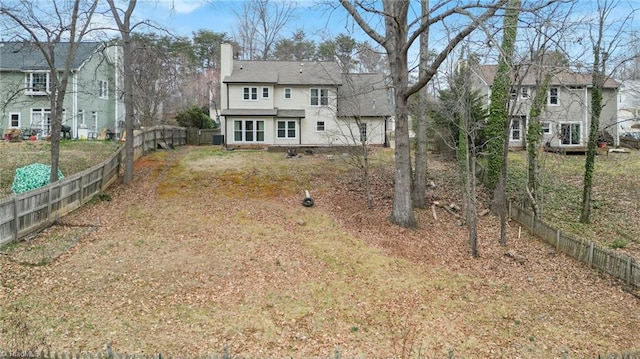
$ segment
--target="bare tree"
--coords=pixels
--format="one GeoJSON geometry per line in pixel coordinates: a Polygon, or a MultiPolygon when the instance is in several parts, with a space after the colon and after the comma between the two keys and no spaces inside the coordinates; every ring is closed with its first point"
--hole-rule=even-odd
{"type": "Polygon", "coordinates": [[[42,54],[49,70],[50,87],[46,93],[50,100],[51,112],[51,169],[50,182],[58,181],[60,145],[60,138],[65,98],[70,76],[79,46],[90,28],[91,20],[98,4],[98,0],[78,0],[63,2],[42,3],[25,0],[0,2],[0,14],[24,32],[26,36],[18,34],[16,36],[26,42],[28,46],[35,46],[42,54]],[[62,65],[56,62],[61,54],[63,61],[62,65]],[[61,44],[66,40],[66,48],[61,44]]]}
{"type": "MultiPolygon", "coordinates": [[[[416,128],[416,139],[415,172],[413,177],[412,192],[412,199],[414,207],[419,208],[426,208],[427,152],[427,110],[426,112],[428,92],[428,87],[425,86],[418,92],[420,105],[418,108],[416,128]]],[[[420,36],[420,46],[419,77],[425,77],[429,70],[429,27],[425,27],[425,29],[420,36]]],[[[422,15],[421,22],[424,26],[429,20],[429,0],[421,0],[421,5],[422,15]]]]}
{"type": "MultiPolygon", "coordinates": [[[[521,4],[521,0],[509,0],[507,10],[504,19],[504,30],[502,44],[502,54],[498,69],[498,82],[493,81],[497,87],[492,86],[492,101],[490,107],[489,119],[495,118],[498,121],[500,116],[505,116],[498,123],[503,125],[499,150],[499,175],[496,187],[493,196],[493,203],[494,209],[499,213],[501,230],[500,237],[500,242],[502,246],[506,246],[507,242],[507,230],[506,225],[508,213],[506,190],[509,137],[511,126],[512,114],[515,108],[513,104],[509,102],[513,78],[517,84],[520,73],[518,69],[513,69],[513,57],[517,32],[517,25],[521,4]]],[[[491,174],[491,161],[492,157],[489,157],[491,174]]]]}
{"type": "Polygon", "coordinates": [[[254,0],[255,1],[244,2],[241,12],[235,12],[238,21],[237,28],[236,40],[241,47],[244,59],[256,59],[265,60],[269,59],[276,43],[285,27],[293,17],[297,6],[295,2],[284,1],[254,0]]]}
{"type": "Polygon", "coordinates": [[[359,170],[362,176],[368,208],[373,208],[373,202],[370,177],[370,158],[371,146],[373,142],[380,143],[385,134],[385,124],[380,118],[385,120],[390,117],[391,112],[387,97],[388,89],[382,74],[369,74],[349,73],[342,76],[342,85],[338,91],[338,99],[340,106],[335,109],[338,126],[335,130],[327,133],[328,137],[336,139],[346,145],[349,151],[349,156],[344,159],[353,167],[359,170]]]}
{"type": "Polygon", "coordinates": [[[593,61],[591,73],[592,77],[591,100],[591,114],[588,138],[583,185],[582,207],[580,219],[580,223],[589,223],[591,210],[593,179],[595,168],[595,157],[600,127],[601,114],[604,106],[603,99],[603,90],[606,82],[615,71],[607,72],[607,61],[616,48],[621,46],[622,41],[626,41],[626,37],[624,32],[634,13],[627,14],[622,20],[613,18],[613,13],[622,2],[615,0],[597,0],[596,20],[590,23],[589,37],[592,48],[593,61]]]}
{"type": "Polygon", "coordinates": [[[133,181],[134,149],[134,120],[133,73],[133,45],[131,37],[135,25],[130,24],[138,0],[129,0],[127,8],[123,10],[116,6],[115,0],[106,0],[108,4],[121,37],[121,46],[123,50],[122,64],[123,66],[123,94],[125,106],[125,130],[126,134],[125,147],[125,167],[123,181],[124,185],[129,185],[133,181]]]}
{"type": "Polygon", "coordinates": [[[428,21],[422,23],[422,15],[410,22],[408,16],[411,1],[405,0],[383,0],[381,10],[374,2],[352,1],[342,0],[341,4],[349,14],[368,36],[385,49],[389,63],[390,75],[394,91],[396,126],[395,137],[396,141],[395,164],[395,185],[393,207],[391,220],[402,227],[413,227],[417,224],[414,215],[411,191],[412,175],[407,106],[408,97],[417,92],[430,81],[439,67],[457,45],[481,24],[493,16],[498,9],[505,4],[507,0],[497,0],[487,3],[472,1],[465,3],[457,1],[450,2],[446,1],[440,2],[430,9],[428,21]],[[467,23],[455,25],[459,30],[451,37],[434,59],[428,71],[421,75],[414,84],[409,85],[408,76],[408,51],[415,41],[424,31],[438,23],[444,23],[448,20],[459,21],[461,13],[471,20],[467,23]],[[385,35],[377,31],[374,25],[377,22],[385,24],[385,35]]]}
{"type": "Polygon", "coordinates": [[[476,191],[476,161],[479,148],[476,144],[478,139],[480,130],[487,115],[483,105],[483,98],[479,91],[472,87],[471,73],[469,60],[460,63],[448,79],[448,88],[439,92],[439,100],[431,109],[430,114],[443,131],[442,135],[445,136],[445,142],[453,149],[457,150],[458,167],[460,176],[463,201],[464,221],[467,228],[470,248],[473,257],[477,257],[479,253],[477,247],[477,213],[478,201],[476,191]]]}

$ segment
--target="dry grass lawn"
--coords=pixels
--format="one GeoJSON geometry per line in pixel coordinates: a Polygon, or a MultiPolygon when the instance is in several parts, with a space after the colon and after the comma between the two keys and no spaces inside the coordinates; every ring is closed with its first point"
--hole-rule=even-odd
{"type": "MultiPolygon", "coordinates": [[[[118,186],[108,191],[113,200],[94,203],[64,218],[65,225],[97,225],[74,246],[50,264],[37,266],[22,264],[9,253],[0,257],[0,348],[11,350],[40,349],[75,351],[97,351],[110,341],[115,351],[192,355],[221,352],[258,357],[329,357],[337,350],[345,357],[445,357],[451,353],[463,358],[524,358],[591,357],[600,353],[640,349],[640,300],[623,291],[620,283],[580,265],[523,232],[512,222],[508,248],[499,247],[497,220],[490,216],[481,218],[479,260],[470,258],[464,229],[446,212],[417,211],[420,228],[408,231],[389,224],[393,169],[389,153],[381,153],[374,175],[376,208],[367,210],[357,174],[340,159],[317,155],[286,159],[281,154],[258,151],[224,151],[207,148],[188,147],[153,154],[137,161],[135,183],[129,188],[118,186]],[[310,190],[317,204],[310,208],[301,206],[304,189],[310,190]],[[505,256],[507,248],[527,258],[522,265],[505,256]]],[[[429,164],[437,187],[428,194],[443,201],[455,201],[455,178],[436,159],[429,164]]]]}

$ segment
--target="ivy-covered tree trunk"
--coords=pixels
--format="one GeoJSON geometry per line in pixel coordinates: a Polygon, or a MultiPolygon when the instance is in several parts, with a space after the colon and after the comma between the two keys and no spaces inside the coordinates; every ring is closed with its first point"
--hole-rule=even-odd
{"type": "MultiPolygon", "coordinates": [[[[529,114],[529,120],[527,130],[527,138],[528,171],[527,192],[529,197],[529,201],[534,214],[537,218],[541,216],[541,210],[539,205],[539,201],[541,197],[540,193],[538,171],[538,151],[542,143],[542,128],[540,119],[546,102],[546,97],[547,91],[551,78],[551,74],[546,72],[541,83],[534,94],[533,102],[529,114]]],[[[539,71],[545,71],[542,67],[539,71]]]]}
{"type": "Polygon", "coordinates": [[[493,190],[493,210],[498,213],[500,220],[501,234],[500,241],[501,245],[506,246],[506,222],[507,216],[506,187],[508,140],[510,126],[508,106],[511,84],[511,74],[513,67],[513,56],[517,31],[517,25],[521,3],[521,0],[509,0],[504,19],[504,25],[502,45],[502,54],[492,88],[491,101],[489,112],[489,120],[487,130],[489,156],[488,161],[488,187],[493,190]]]}
{"type": "Polygon", "coordinates": [[[490,189],[495,190],[500,176],[503,161],[502,156],[505,139],[503,135],[505,126],[507,125],[508,115],[507,107],[510,93],[511,83],[511,71],[513,63],[513,56],[517,30],[517,22],[519,14],[520,0],[509,0],[504,20],[504,26],[502,44],[502,55],[499,62],[496,75],[491,86],[491,92],[488,123],[485,131],[488,141],[487,145],[488,159],[488,182],[487,184],[490,189]]]}
{"type": "Polygon", "coordinates": [[[582,209],[580,219],[580,223],[589,223],[590,219],[592,194],[593,178],[595,167],[595,158],[598,132],[599,128],[599,122],[602,109],[602,94],[604,82],[604,74],[601,66],[604,68],[604,60],[601,65],[600,54],[601,48],[599,39],[594,46],[594,65],[592,77],[591,102],[591,122],[589,128],[587,154],[585,162],[585,169],[583,183],[583,188],[582,209]]]}

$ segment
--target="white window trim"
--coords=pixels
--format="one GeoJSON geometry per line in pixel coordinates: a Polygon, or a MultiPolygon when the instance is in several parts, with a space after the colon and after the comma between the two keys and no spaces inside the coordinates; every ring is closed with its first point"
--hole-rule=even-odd
{"type": "Polygon", "coordinates": [[[279,139],[297,139],[298,137],[298,133],[299,131],[297,121],[293,120],[277,120],[276,123],[276,138],[279,139]],[[285,133],[285,136],[280,136],[279,134],[280,128],[278,127],[280,123],[284,123],[285,125],[284,129],[285,133]],[[289,123],[294,123],[294,132],[295,130],[294,136],[289,136],[289,123]]]}
{"type": "Polygon", "coordinates": [[[316,127],[315,125],[316,131],[317,132],[326,132],[326,121],[316,121],[316,127]],[[318,128],[320,123],[322,123],[322,128],[324,129],[320,129],[318,128]]]}
{"type": "Polygon", "coordinates": [[[79,109],[77,114],[78,118],[78,124],[81,125],[85,125],[85,114],[83,109],[79,109]]]}
{"type": "Polygon", "coordinates": [[[233,143],[264,143],[266,140],[266,132],[264,127],[267,123],[263,120],[233,120],[233,143]],[[247,133],[246,124],[248,122],[253,122],[254,127],[251,131],[253,135],[254,139],[250,141],[246,141],[246,131],[247,133]],[[235,128],[236,121],[242,123],[242,127],[240,131],[242,139],[238,140],[235,139],[235,135],[237,131],[235,128]],[[258,140],[258,132],[262,132],[263,136],[263,140],[258,140]],[[258,123],[262,121],[263,129],[261,130],[258,129],[258,123]]]}
{"type": "Polygon", "coordinates": [[[46,95],[50,93],[51,83],[51,77],[49,71],[32,71],[25,73],[25,79],[26,87],[25,94],[33,96],[34,95],[46,95]],[[37,91],[33,89],[33,74],[46,74],[46,89],[43,91],[37,91]]]}
{"type": "Polygon", "coordinates": [[[550,134],[551,132],[551,122],[547,121],[543,121],[542,123],[541,121],[541,130],[543,135],[546,134],[550,134]]]}
{"type": "Polygon", "coordinates": [[[560,106],[560,88],[558,87],[550,87],[547,92],[547,101],[546,101],[548,106],[560,106]],[[555,104],[551,103],[551,91],[552,89],[556,89],[556,103],[555,104]]]}
{"type": "Polygon", "coordinates": [[[104,80],[100,80],[98,81],[99,91],[99,98],[104,99],[108,99],[108,82],[104,80]]]}
{"type": "Polygon", "coordinates": [[[8,128],[21,128],[21,124],[22,122],[21,117],[21,113],[19,112],[9,112],[8,116],[10,117],[8,118],[9,124],[8,128]],[[13,115],[17,115],[18,119],[18,123],[17,126],[12,126],[11,124],[13,115]]]}
{"type": "Polygon", "coordinates": [[[258,91],[258,87],[257,87],[246,86],[242,88],[242,97],[243,101],[258,101],[258,96],[259,98],[258,91]],[[245,98],[245,89],[247,89],[249,90],[248,94],[248,98],[245,98]],[[256,97],[252,99],[253,91],[251,90],[255,90],[255,93],[256,97]]]}
{"type": "Polygon", "coordinates": [[[330,93],[328,88],[310,88],[309,93],[309,105],[313,107],[325,107],[329,105],[329,95],[330,93]],[[313,90],[317,90],[318,93],[317,98],[317,104],[312,104],[313,97],[312,92],[313,90]],[[322,92],[326,90],[326,104],[322,104],[322,97],[323,99],[322,92]]]}
{"type": "Polygon", "coordinates": [[[522,139],[522,131],[523,127],[522,120],[520,119],[515,118],[511,120],[511,125],[509,131],[509,140],[512,141],[521,141],[522,139]],[[518,127],[517,131],[519,135],[519,138],[514,138],[514,124],[518,123],[518,127]]]}
{"type": "Polygon", "coordinates": [[[580,146],[582,142],[583,136],[582,130],[583,131],[584,130],[584,126],[582,122],[578,121],[562,121],[558,123],[558,124],[560,139],[560,146],[580,146]],[[563,144],[562,141],[562,125],[576,125],[576,124],[580,126],[579,129],[578,133],[579,133],[578,143],[574,144],[563,144]]]}
{"type": "Polygon", "coordinates": [[[261,99],[269,99],[271,96],[271,92],[269,87],[262,87],[261,90],[260,95],[261,99]],[[264,91],[267,90],[267,96],[264,96],[264,91]]]}
{"type": "Polygon", "coordinates": [[[293,97],[293,93],[292,88],[284,88],[283,93],[283,99],[286,100],[291,100],[293,97]],[[287,91],[289,91],[289,97],[287,97],[287,91]]]}
{"type": "Polygon", "coordinates": [[[51,110],[46,108],[32,108],[30,112],[31,114],[30,122],[30,126],[33,130],[34,127],[41,130],[42,136],[46,136],[49,134],[51,126],[51,110]],[[41,123],[36,123],[34,120],[34,114],[38,113],[41,117],[39,121],[41,123]],[[48,116],[48,121],[44,119],[48,116]]]}
{"type": "Polygon", "coordinates": [[[529,87],[521,87],[520,92],[520,98],[523,99],[528,99],[530,98],[529,87]]]}

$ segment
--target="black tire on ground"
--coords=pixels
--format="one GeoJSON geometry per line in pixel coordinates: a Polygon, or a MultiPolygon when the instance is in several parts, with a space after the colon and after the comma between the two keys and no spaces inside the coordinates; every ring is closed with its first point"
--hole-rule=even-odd
{"type": "Polygon", "coordinates": [[[314,200],[312,198],[308,197],[306,197],[302,202],[303,206],[308,207],[310,207],[314,205],[314,200]]]}

